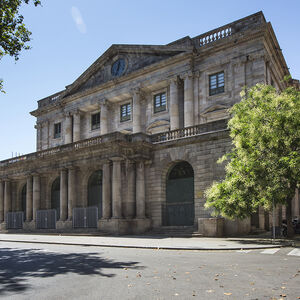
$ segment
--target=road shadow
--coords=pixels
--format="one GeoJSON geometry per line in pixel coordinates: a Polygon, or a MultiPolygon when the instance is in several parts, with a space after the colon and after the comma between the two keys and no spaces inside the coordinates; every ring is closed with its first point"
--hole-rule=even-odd
{"type": "Polygon", "coordinates": [[[9,293],[16,293],[25,291],[31,287],[29,280],[32,278],[44,278],[53,277],[60,274],[74,273],[81,275],[97,275],[105,277],[113,277],[116,275],[112,273],[106,273],[105,270],[120,269],[124,268],[133,269],[143,269],[143,267],[138,266],[138,262],[121,262],[107,259],[100,256],[99,253],[66,253],[45,252],[45,250],[37,249],[25,249],[3,248],[0,251],[0,296],[9,293]]]}

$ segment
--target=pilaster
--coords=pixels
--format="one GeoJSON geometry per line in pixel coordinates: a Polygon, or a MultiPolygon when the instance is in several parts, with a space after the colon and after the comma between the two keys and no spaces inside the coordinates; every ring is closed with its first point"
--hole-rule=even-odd
{"type": "Polygon", "coordinates": [[[10,212],[11,210],[11,181],[9,179],[5,179],[4,186],[4,220],[6,221],[7,216],[7,212],[10,212]]]}
{"type": "Polygon", "coordinates": [[[184,127],[194,126],[194,111],[193,113],[194,107],[194,101],[193,76],[193,72],[189,72],[183,75],[184,83],[184,127]]]}
{"type": "Polygon", "coordinates": [[[106,161],[103,165],[102,170],[103,174],[102,185],[102,208],[103,212],[102,213],[102,217],[103,219],[107,219],[111,218],[111,176],[110,165],[110,161],[106,161]]]}
{"type": "Polygon", "coordinates": [[[134,88],[136,89],[132,89],[133,105],[133,109],[132,107],[133,113],[133,133],[136,133],[141,132],[141,103],[140,105],[141,97],[141,92],[139,88],[134,88]]]}
{"type": "Polygon", "coordinates": [[[66,169],[62,169],[60,172],[60,221],[65,221],[67,218],[68,200],[68,195],[67,176],[68,174],[66,169]]]}
{"type": "Polygon", "coordinates": [[[136,217],[140,219],[146,218],[145,217],[145,199],[146,201],[145,192],[145,178],[144,161],[138,161],[136,164],[136,217]]]}
{"type": "Polygon", "coordinates": [[[40,209],[40,175],[36,174],[34,174],[33,177],[33,221],[37,220],[36,219],[36,212],[39,208],[40,209]]]}
{"type": "Polygon", "coordinates": [[[33,179],[31,175],[30,174],[27,178],[26,187],[26,221],[31,221],[33,216],[33,179]]]}
{"type": "Polygon", "coordinates": [[[179,129],[179,106],[178,99],[178,80],[177,76],[170,80],[170,129],[172,130],[179,129]]]}
{"type": "Polygon", "coordinates": [[[122,218],[122,198],[121,171],[121,164],[122,158],[116,157],[112,159],[113,163],[112,178],[112,214],[113,218],[122,218]]]}

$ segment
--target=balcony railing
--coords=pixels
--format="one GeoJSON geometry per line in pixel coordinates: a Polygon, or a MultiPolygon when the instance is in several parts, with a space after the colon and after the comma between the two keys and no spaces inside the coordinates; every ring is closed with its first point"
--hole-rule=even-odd
{"type": "Polygon", "coordinates": [[[199,135],[212,133],[217,131],[226,130],[227,126],[227,120],[221,120],[219,121],[214,122],[183,128],[174,130],[166,132],[156,134],[151,136],[151,142],[156,144],[157,143],[161,143],[179,139],[187,138],[199,135]]]}
{"type": "Polygon", "coordinates": [[[100,136],[96,137],[83,140],[73,143],[62,145],[52,148],[24,155],[1,161],[0,163],[0,167],[3,166],[21,161],[25,161],[34,159],[42,157],[48,157],[56,154],[84,148],[97,145],[101,143],[102,143],[102,138],[103,137],[100,136]]]}
{"type": "MultiPolygon", "coordinates": [[[[133,140],[132,135],[128,135],[118,132],[114,132],[112,133],[87,139],[76,142],[63,145],[32,153],[24,155],[1,161],[0,162],[0,167],[12,164],[20,161],[24,161],[33,160],[39,158],[49,157],[55,155],[59,153],[63,153],[68,152],[99,145],[105,142],[111,142],[121,140],[129,142],[133,140]]],[[[220,120],[214,122],[188,127],[160,133],[149,136],[143,134],[147,137],[146,141],[147,140],[154,144],[166,142],[179,139],[187,138],[199,135],[211,133],[227,129],[227,120],[220,120]]]]}
{"type": "Polygon", "coordinates": [[[227,38],[233,34],[233,28],[230,26],[225,26],[208,32],[204,34],[198,36],[194,38],[193,39],[198,47],[202,47],[203,46],[221,39],[227,38]]]}

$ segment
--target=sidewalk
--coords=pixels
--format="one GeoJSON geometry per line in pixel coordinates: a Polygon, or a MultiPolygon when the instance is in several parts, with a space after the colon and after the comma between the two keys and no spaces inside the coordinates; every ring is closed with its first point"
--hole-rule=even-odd
{"type": "Polygon", "coordinates": [[[257,237],[252,238],[246,237],[248,238],[217,238],[195,237],[187,238],[158,236],[91,236],[67,235],[59,234],[53,235],[23,234],[0,234],[0,242],[18,242],[33,243],[52,244],[75,245],[88,246],[111,247],[133,248],[150,249],[184,250],[228,250],[251,249],[256,249],[275,248],[287,246],[292,246],[292,241],[286,241],[276,240],[273,244],[271,239],[265,239],[257,237]]]}

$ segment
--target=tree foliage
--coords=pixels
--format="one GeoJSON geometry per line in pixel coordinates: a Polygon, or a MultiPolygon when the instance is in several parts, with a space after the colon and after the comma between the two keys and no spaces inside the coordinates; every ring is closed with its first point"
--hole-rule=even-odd
{"type": "MultiPolygon", "coordinates": [[[[30,40],[31,33],[26,27],[24,23],[24,18],[19,11],[22,3],[28,4],[31,0],[1,0],[0,3],[0,59],[6,55],[12,56],[17,61],[19,57],[21,50],[27,50],[31,48],[27,44],[30,40]]],[[[33,0],[34,5],[37,6],[41,4],[40,0],[33,0]]],[[[2,86],[3,80],[0,80],[0,91],[3,91],[2,86]]]]}
{"type": "Polygon", "coordinates": [[[214,209],[215,214],[230,218],[244,218],[255,212],[260,205],[267,210],[271,209],[273,204],[285,204],[290,209],[292,199],[295,193],[295,189],[300,181],[300,91],[290,87],[279,93],[272,86],[258,85],[241,93],[242,101],[231,108],[232,117],[228,124],[233,145],[231,152],[222,157],[219,162],[227,162],[225,179],[220,182],[215,182],[206,192],[206,207],[214,209]]]}

